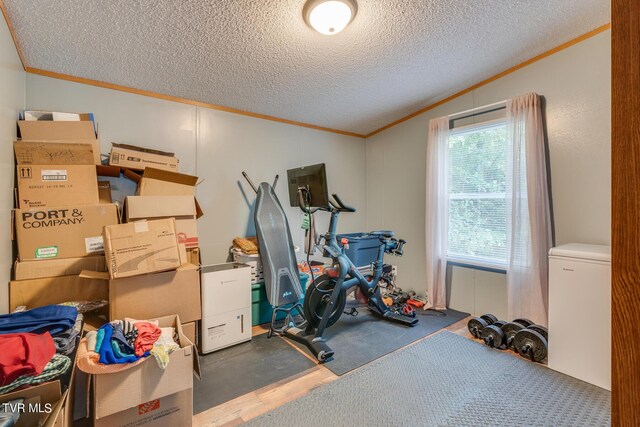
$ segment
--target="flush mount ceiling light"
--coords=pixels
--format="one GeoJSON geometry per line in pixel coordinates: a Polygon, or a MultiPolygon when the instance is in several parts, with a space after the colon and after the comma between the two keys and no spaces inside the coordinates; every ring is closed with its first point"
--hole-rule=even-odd
{"type": "Polygon", "coordinates": [[[357,5],[355,0],[309,0],[305,5],[303,11],[305,22],[311,27],[322,34],[329,35],[334,35],[342,31],[353,19],[357,10],[357,5]]]}

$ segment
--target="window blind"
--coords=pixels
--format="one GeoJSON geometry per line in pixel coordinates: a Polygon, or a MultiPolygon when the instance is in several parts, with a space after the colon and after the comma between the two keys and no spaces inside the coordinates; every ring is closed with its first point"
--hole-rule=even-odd
{"type": "Polygon", "coordinates": [[[449,135],[450,157],[448,257],[457,261],[482,264],[504,265],[506,261],[506,222],[505,189],[506,126],[504,118],[496,120],[462,127],[451,130],[449,135]]]}

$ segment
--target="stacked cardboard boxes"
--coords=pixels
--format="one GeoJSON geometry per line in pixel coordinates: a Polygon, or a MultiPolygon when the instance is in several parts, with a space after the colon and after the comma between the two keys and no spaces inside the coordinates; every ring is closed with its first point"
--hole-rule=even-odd
{"type": "MultiPolygon", "coordinates": [[[[63,114],[63,121],[56,121],[56,113],[32,112],[17,123],[21,139],[14,143],[16,170],[15,208],[13,212],[12,237],[16,242],[17,253],[9,295],[10,311],[21,305],[30,308],[69,301],[107,300],[109,304],[102,321],[127,318],[148,319],[163,319],[179,330],[185,357],[195,353],[196,323],[201,317],[198,237],[196,221],[202,214],[194,196],[197,178],[177,173],[179,161],[173,154],[137,147],[114,144],[106,166],[101,164],[99,144],[91,114],[63,114]],[[136,181],[138,190],[125,198],[122,209],[112,201],[110,181],[97,181],[101,175],[136,181]]],[[[190,378],[195,365],[176,362],[170,374],[154,371],[155,363],[127,374],[94,383],[94,421],[99,425],[132,422],[136,406],[146,404],[143,390],[147,382],[178,375],[190,378]],[[136,399],[123,399],[116,405],[100,393],[101,384],[126,381],[129,392],[140,396],[136,399]]],[[[65,392],[59,385],[30,391],[42,401],[50,402],[58,408],[56,424],[69,425],[73,414],[72,390],[65,392]]],[[[191,414],[191,387],[182,382],[180,388],[171,387],[149,396],[161,403],[180,406],[182,415],[191,414]]]]}
{"type": "MultiPolygon", "coordinates": [[[[200,282],[198,267],[187,262],[186,249],[178,241],[174,217],[154,220],[142,220],[104,227],[103,234],[105,245],[107,272],[85,270],[81,272],[80,277],[90,282],[102,280],[108,282],[109,304],[109,318],[114,319],[132,318],[143,319],[161,317],[170,313],[179,315],[184,321],[187,331],[195,330],[195,322],[201,319],[200,282]]],[[[196,336],[192,335],[188,337],[194,342],[196,336]]]]}
{"type": "MultiPolygon", "coordinates": [[[[119,223],[119,214],[116,204],[100,203],[96,167],[100,162],[99,142],[96,136],[93,122],[85,116],[68,121],[18,121],[18,128],[22,138],[14,143],[16,166],[15,208],[12,212],[12,237],[16,242],[17,254],[10,289],[10,310],[23,305],[31,308],[67,301],[108,299],[108,289],[104,281],[85,282],[78,275],[83,268],[106,270],[102,237],[102,227],[119,223]]],[[[41,413],[27,411],[20,418],[18,425],[36,425],[69,426],[73,425],[73,408],[75,381],[75,367],[65,379],[57,379],[0,396],[0,404],[22,396],[26,402],[40,405],[41,413]]]]}
{"type": "MultiPolygon", "coordinates": [[[[109,281],[109,312],[111,318],[149,318],[175,314],[179,315],[188,337],[195,343],[196,322],[201,319],[199,260],[199,245],[196,219],[203,215],[195,197],[196,177],[149,167],[142,171],[124,170],[124,177],[137,183],[136,195],[125,196],[123,210],[123,224],[104,228],[103,236],[105,244],[107,272],[83,271],[82,277],[95,280],[103,279],[109,281]]],[[[171,157],[166,163],[177,163],[177,159],[171,157]]]]}
{"type": "MultiPolygon", "coordinates": [[[[192,417],[192,370],[199,374],[195,345],[197,324],[201,317],[200,282],[198,251],[197,217],[202,216],[194,196],[196,178],[156,168],[157,164],[177,165],[178,161],[170,154],[138,149],[136,155],[114,155],[123,152],[121,146],[114,146],[109,161],[113,167],[115,158],[118,164],[143,169],[141,173],[127,168],[124,172],[126,177],[137,182],[136,195],[127,195],[124,200],[123,224],[104,227],[103,234],[106,258],[107,272],[83,271],[81,277],[91,280],[107,280],[109,289],[109,318],[114,319],[130,318],[143,319],[159,318],[160,326],[174,326],[179,333],[181,350],[171,354],[169,365],[163,372],[149,359],[140,365],[117,374],[97,375],[93,378],[94,401],[94,425],[120,426],[137,424],[162,425],[189,425],[192,417]],[[148,187],[151,175],[158,181],[156,191],[150,194],[148,187]],[[189,186],[175,182],[189,180],[189,186]]],[[[136,149],[128,145],[127,150],[136,149]]]]}
{"type": "Polygon", "coordinates": [[[21,121],[17,123],[22,138],[14,143],[16,166],[16,179],[15,208],[13,212],[12,236],[17,244],[17,257],[14,267],[14,280],[10,284],[10,311],[21,305],[32,307],[78,299],[83,296],[87,299],[108,299],[108,288],[95,283],[84,288],[78,285],[79,272],[86,268],[106,271],[102,233],[103,226],[118,224],[119,214],[117,206],[111,203],[100,203],[96,165],[100,160],[99,145],[92,121],[21,121]]]}

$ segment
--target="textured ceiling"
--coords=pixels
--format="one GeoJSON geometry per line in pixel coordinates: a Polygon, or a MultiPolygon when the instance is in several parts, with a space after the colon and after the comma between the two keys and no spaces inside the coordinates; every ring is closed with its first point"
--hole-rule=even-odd
{"type": "Polygon", "coordinates": [[[121,85],[342,130],[366,134],[433,102],[609,22],[609,0],[359,0],[356,18],[344,32],[334,36],[323,36],[308,28],[302,18],[303,0],[4,0],[27,66],[121,85]]]}

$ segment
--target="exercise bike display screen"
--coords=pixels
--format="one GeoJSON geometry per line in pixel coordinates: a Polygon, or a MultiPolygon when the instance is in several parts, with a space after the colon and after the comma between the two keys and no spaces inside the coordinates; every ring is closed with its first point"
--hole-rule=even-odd
{"type": "Polygon", "coordinates": [[[325,163],[287,170],[290,205],[293,207],[299,207],[298,191],[300,187],[307,188],[310,196],[309,207],[318,207],[322,208],[329,207],[329,199],[326,175],[325,163]]]}

